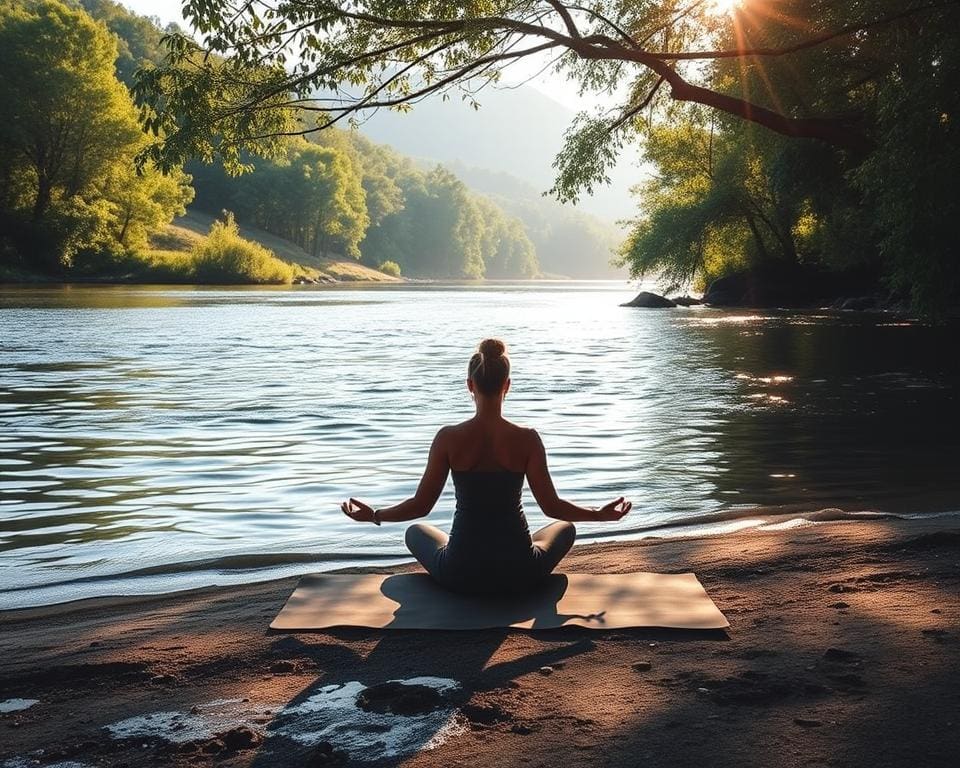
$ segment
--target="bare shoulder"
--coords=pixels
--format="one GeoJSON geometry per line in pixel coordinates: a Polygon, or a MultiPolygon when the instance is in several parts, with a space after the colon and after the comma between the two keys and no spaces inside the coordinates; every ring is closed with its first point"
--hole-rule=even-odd
{"type": "Polygon", "coordinates": [[[467,420],[459,423],[447,425],[440,428],[437,434],[438,437],[442,436],[446,439],[454,439],[458,436],[463,434],[468,430],[472,420],[467,420]]]}
{"type": "Polygon", "coordinates": [[[509,422],[508,423],[510,428],[513,432],[516,440],[527,448],[531,452],[542,446],[542,441],[536,429],[529,427],[525,427],[509,422]]]}

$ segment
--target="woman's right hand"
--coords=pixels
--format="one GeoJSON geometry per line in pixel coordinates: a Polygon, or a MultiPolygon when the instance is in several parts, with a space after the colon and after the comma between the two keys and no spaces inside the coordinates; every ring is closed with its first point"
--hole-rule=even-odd
{"type": "Polygon", "coordinates": [[[632,508],[632,502],[626,501],[623,496],[597,509],[596,512],[596,521],[617,521],[624,517],[632,508]]]}
{"type": "Polygon", "coordinates": [[[375,522],[374,509],[370,506],[362,502],[355,498],[351,498],[341,504],[342,511],[350,518],[358,522],[375,522]]]}

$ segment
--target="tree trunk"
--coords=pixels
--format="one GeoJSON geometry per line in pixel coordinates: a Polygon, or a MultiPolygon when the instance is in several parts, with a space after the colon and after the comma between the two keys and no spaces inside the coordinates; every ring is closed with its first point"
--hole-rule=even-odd
{"type": "Polygon", "coordinates": [[[117,237],[117,240],[120,245],[124,245],[125,236],[130,222],[132,218],[132,209],[128,208],[126,211],[122,227],[117,237]]]}
{"type": "Polygon", "coordinates": [[[38,176],[38,183],[37,192],[33,209],[32,216],[34,222],[39,222],[42,218],[48,209],[51,201],[52,191],[52,186],[45,174],[41,173],[38,176]]]}

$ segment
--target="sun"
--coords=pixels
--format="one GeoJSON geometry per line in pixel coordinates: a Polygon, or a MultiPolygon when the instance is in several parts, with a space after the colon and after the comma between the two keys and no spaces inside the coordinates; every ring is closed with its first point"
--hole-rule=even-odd
{"type": "Polygon", "coordinates": [[[705,9],[706,13],[716,16],[725,15],[733,15],[739,8],[743,4],[744,0],[708,0],[705,9]]]}

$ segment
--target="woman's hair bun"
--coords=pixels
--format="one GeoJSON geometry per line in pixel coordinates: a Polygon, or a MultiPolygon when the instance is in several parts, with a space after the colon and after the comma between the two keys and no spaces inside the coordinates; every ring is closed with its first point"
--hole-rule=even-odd
{"type": "Polygon", "coordinates": [[[492,357],[498,357],[504,355],[506,351],[506,346],[504,342],[498,339],[488,338],[480,342],[478,348],[478,352],[482,354],[485,358],[492,357]]]}

